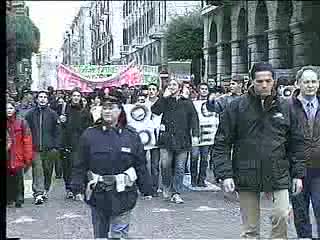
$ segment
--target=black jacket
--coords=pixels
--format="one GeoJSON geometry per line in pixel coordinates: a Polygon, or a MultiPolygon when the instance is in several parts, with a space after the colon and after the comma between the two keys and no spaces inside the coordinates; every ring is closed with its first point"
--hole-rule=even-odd
{"type": "Polygon", "coordinates": [[[274,96],[270,96],[265,100],[263,109],[260,97],[255,95],[252,87],[248,93],[231,102],[222,115],[215,139],[214,155],[215,169],[215,174],[218,179],[234,178],[236,185],[239,190],[248,191],[267,192],[276,190],[289,188],[290,177],[295,178],[302,178],[304,175],[304,152],[303,129],[299,124],[298,118],[292,111],[287,100],[280,100],[274,96]],[[230,158],[232,145],[233,149],[232,160],[230,158]]]}
{"type": "Polygon", "coordinates": [[[29,125],[32,132],[32,138],[33,146],[35,151],[47,151],[53,149],[53,148],[58,149],[61,144],[60,139],[61,130],[59,125],[58,116],[54,111],[47,106],[43,108],[37,106],[29,111],[26,115],[25,118],[29,125]]]}
{"type": "Polygon", "coordinates": [[[79,139],[84,130],[91,126],[93,122],[92,116],[88,110],[81,108],[79,104],[75,106],[71,104],[69,104],[66,108],[65,113],[67,120],[65,123],[61,123],[62,129],[62,141],[63,147],[74,149],[78,146],[79,142],[79,139]]]}
{"type": "Polygon", "coordinates": [[[318,101],[319,103],[315,119],[312,128],[309,124],[302,104],[297,98],[301,90],[296,90],[293,94],[292,98],[290,99],[290,103],[293,108],[294,113],[299,119],[303,127],[304,131],[305,154],[306,166],[308,169],[308,173],[312,175],[320,176],[320,96],[318,96],[318,101]]]}
{"type": "MultiPolygon", "coordinates": [[[[83,184],[87,184],[86,173],[90,170],[99,175],[114,175],[122,173],[130,167],[134,167],[138,178],[137,183],[141,192],[146,195],[152,195],[151,183],[151,179],[146,167],[146,160],[143,145],[138,134],[132,128],[115,128],[103,130],[102,125],[91,127],[84,131],[79,143],[79,149],[74,160],[72,172],[72,180],[71,187],[73,191],[78,192],[83,184]]],[[[110,193],[97,193],[93,195],[88,203],[93,206],[102,210],[108,215],[117,215],[129,210],[135,206],[137,198],[137,193],[136,184],[131,187],[126,187],[126,191],[120,193],[113,191],[110,193]]]]}
{"type": "Polygon", "coordinates": [[[162,115],[160,133],[158,143],[159,148],[165,148],[171,150],[191,150],[192,144],[191,133],[192,129],[192,136],[199,137],[199,120],[198,115],[192,101],[188,99],[182,98],[177,99],[172,97],[165,98],[161,96],[151,107],[151,112],[157,115],[162,115]]]}
{"type": "MultiPolygon", "coordinates": [[[[208,111],[213,112],[220,114],[223,112],[230,103],[231,102],[236,99],[240,97],[239,95],[230,95],[232,96],[226,95],[228,96],[221,96],[220,98],[209,101],[209,99],[208,99],[206,104],[208,111]]],[[[208,97],[209,98],[210,94],[208,97]]]]}

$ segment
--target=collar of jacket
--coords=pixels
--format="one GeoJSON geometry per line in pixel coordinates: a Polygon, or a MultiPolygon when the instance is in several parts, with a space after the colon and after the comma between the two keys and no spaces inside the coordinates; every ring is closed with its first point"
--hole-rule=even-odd
{"type": "MultiPolygon", "coordinates": [[[[267,96],[264,100],[264,108],[267,112],[268,111],[272,108],[276,106],[276,103],[278,99],[277,94],[274,88],[273,88],[271,92],[271,95],[267,96]]],[[[254,90],[254,86],[251,86],[248,90],[248,94],[251,99],[260,104],[262,100],[260,95],[257,95],[255,91],[254,90]]]]}
{"type": "Polygon", "coordinates": [[[95,128],[99,128],[103,130],[103,131],[107,131],[114,130],[118,133],[121,133],[122,130],[121,129],[119,126],[112,127],[108,126],[105,125],[101,117],[100,119],[99,119],[94,123],[93,127],[95,128]]]}
{"type": "Polygon", "coordinates": [[[37,108],[39,110],[44,110],[48,108],[48,104],[47,104],[43,106],[40,106],[38,103],[37,108]]]}
{"type": "MultiPolygon", "coordinates": [[[[296,89],[292,94],[292,99],[294,103],[298,103],[301,104],[302,107],[302,103],[299,101],[298,97],[301,91],[300,89],[296,89]]],[[[319,104],[318,106],[319,106],[318,108],[320,108],[320,96],[320,91],[318,91],[316,96],[318,100],[319,104]]]]}
{"type": "Polygon", "coordinates": [[[7,123],[11,123],[10,124],[14,122],[16,119],[17,117],[15,112],[11,117],[7,117],[7,123]]]}
{"type": "Polygon", "coordinates": [[[70,107],[77,110],[82,110],[81,104],[75,104],[71,102],[70,107]]]}

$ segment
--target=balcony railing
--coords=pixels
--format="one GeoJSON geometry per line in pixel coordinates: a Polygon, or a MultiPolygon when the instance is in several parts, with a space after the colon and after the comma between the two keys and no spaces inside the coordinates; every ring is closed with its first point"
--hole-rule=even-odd
{"type": "Polygon", "coordinates": [[[149,38],[154,39],[160,39],[162,38],[164,34],[160,26],[158,25],[153,25],[149,31],[149,38]]]}

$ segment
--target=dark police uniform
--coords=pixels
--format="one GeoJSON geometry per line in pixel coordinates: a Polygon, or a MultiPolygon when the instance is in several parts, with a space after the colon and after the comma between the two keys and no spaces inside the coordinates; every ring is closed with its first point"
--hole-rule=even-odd
{"type": "Polygon", "coordinates": [[[107,128],[98,120],[95,126],[88,128],[83,134],[80,139],[79,149],[73,165],[71,186],[73,191],[78,192],[81,190],[81,186],[88,183],[88,171],[104,176],[108,179],[104,184],[97,184],[93,191],[90,199],[84,200],[90,205],[92,212],[92,219],[94,230],[94,236],[97,238],[105,238],[110,237],[114,238],[127,237],[129,225],[129,220],[130,210],[134,208],[138,197],[137,186],[138,185],[140,192],[147,196],[152,194],[151,183],[151,179],[146,167],[146,160],[143,145],[139,136],[134,129],[128,127],[120,128],[107,128]],[[137,181],[131,186],[126,186],[124,192],[117,192],[115,183],[111,180],[112,176],[123,173],[131,167],[135,169],[137,177],[137,181]]]}

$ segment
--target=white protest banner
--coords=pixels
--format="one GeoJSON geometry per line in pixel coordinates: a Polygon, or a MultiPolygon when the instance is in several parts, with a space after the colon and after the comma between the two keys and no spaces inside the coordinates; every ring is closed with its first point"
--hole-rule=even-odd
{"type": "Polygon", "coordinates": [[[195,146],[202,146],[213,145],[216,132],[218,127],[219,121],[218,114],[211,112],[208,111],[206,105],[206,101],[204,100],[196,100],[198,101],[193,101],[195,107],[198,114],[199,120],[200,134],[200,138],[199,136],[200,143],[195,146]]]}
{"type": "Polygon", "coordinates": [[[158,148],[155,145],[160,126],[161,118],[160,116],[157,116],[151,113],[151,108],[147,105],[143,105],[125,104],[124,108],[127,117],[128,125],[136,129],[144,145],[144,149],[146,150],[154,148],[158,148]]]}
{"type": "MultiPolygon", "coordinates": [[[[154,148],[157,148],[156,144],[156,140],[159,133],[160,125],[161,121],[161,117],[151,113],[151,108],[149,105],[125,104],[124,108],[127,117],[128,125],[136,129],[144,145],[144,149],[146,150],[154,148]]],[[[214,138],[218,127],[219,121],[218,115],[216,113],[208,112],[206,105],[206,101],[199,100],[193,102],[199,118],[200,136],[200,143],[193,146],[203,146],[212,145],[214,142],[214,138]]]]}

